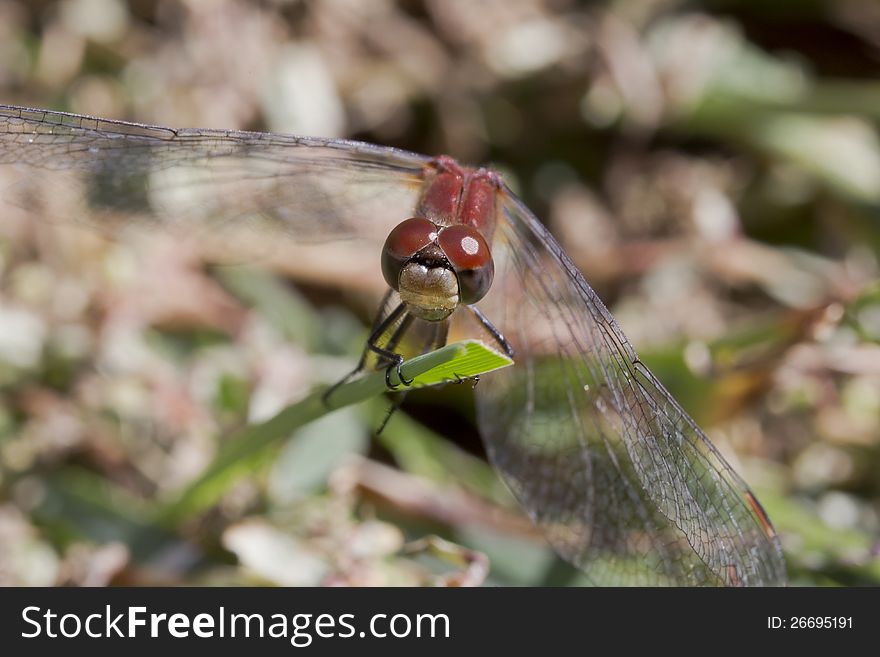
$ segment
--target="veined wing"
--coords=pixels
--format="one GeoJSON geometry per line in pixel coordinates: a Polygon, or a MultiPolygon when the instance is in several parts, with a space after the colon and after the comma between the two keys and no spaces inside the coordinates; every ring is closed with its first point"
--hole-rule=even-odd
{"type": "MultiPolygon", "coordinates": [[[[478,389],[481,430],[494,464],[561,553],[602,582],[772,584],[784,581],[784,568],[775,535],[752,494],[683,411],[638,360],[613,319],[562,251],[525,207],[507,196],[495,241],[496,284],[482,306],[517,348],[517,366],[489,377],[478,389]]],[[[237,238],[252,223],[293,245],[352,239],[378,252],[390,229],[413,211],[423,184],[425,157],[355,142],[229,131],[172,129],[0,105],[0,201],[22,205],[52,219],[92,223],[152,223],[215,237],[228,231],[237,238]]],[[[230,246],[234,252],[245,245],[236,239],[230,246]]]]}
{"type": "Polygon", "coordinates": [[[693,421],[639,359],[612,316],[565,253],[532,213],[508,191],[503,199],[495,245],[496,281],[481,308],[516,348],[516,366],[491,374],[477,387],[478,419],[491,461],[558,551],[599,584],[678,585],[783,585],[786,571],[776,534],[753,494],[693,421]]]}
{"type": "MultiPolygon", "coordinates": [[[[301,244],[360,238],[375,247],[376,258],[389,229],[412,212],[421,190],[425,157],[395,149],[344,140],[306,138],[276,134],[218,130],[176,129],[95,118],[72,114],[0,105],[0,201],[32,210],[51,220],[105,224],[138,222],[182,229],[192,235],[200,231],[214,238],[227,232],[233,242],[252,224],[259,225],[259,233],[301,244]]],[[[231,251],[244,246],[234,242],[231,251]]]]}

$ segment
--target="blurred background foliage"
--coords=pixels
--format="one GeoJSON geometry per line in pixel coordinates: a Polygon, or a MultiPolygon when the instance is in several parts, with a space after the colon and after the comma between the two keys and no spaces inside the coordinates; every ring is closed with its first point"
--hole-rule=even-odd
{"type": "MultiPolygon", "coordinates": [[[[614,313],[645,360],[755,489],[781,535],[793,584],[880,585],[880,287],[877,282],[880,235],[880,4],[855,0],[622,0],[592,4],[570,0],[134,0],[0,1],[0,101],[175,126],[251,129],[351,138],[497,166],[558,238],[614,313]]],[[[466,385],[412,395],[381,436],[373,436],[388,403],[339,412],[299,431],[278,451],[256,454],[245,475],[220,479],[220,502],[205,508],[172,505],[209,464],[223,436],[271,414],[350,368],[376,300],[356,279],[323,281],[295,267],[217,268],[196,248],[143,234],[115,240],[69,225],[6,226],[0,216],[0,584],[584,584],[543,546],[483,459],[466,385]],[[418,542],[437,533],[453,543],[418,542]]]]}

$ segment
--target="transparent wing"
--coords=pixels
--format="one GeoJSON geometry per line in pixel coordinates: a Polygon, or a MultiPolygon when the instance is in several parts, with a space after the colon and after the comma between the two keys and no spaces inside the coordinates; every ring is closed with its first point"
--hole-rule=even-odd
{"type": "Polygon", "coordinates": [[[599,584],[678,585],[779,585],[785,582],[785,568],[777,536],[756,499],[699,428],[641,362],[610,313],[553,238],[521,202],[508,192],[504,198],[494,250],[497,271],[494,287],[480,307],[514,346],[516,365],[488,376],[477,388],[478,421],[492,463],[557,550],[599,584]]]}
{"type": "MultiPolygon", "coordinates": [[[[531,213],[512,197],[505,197],[504,214],[495,238],[496,284],[481,306],[517,348],[516,366],[488,377],[477,389],[481,429],[493,462],[558,550],[601,583],[773,584],[784,581],[784,569],[776,536],[751,493],[677,404],[643,366],[593,291],[531,213]]],[[[390,228],[413,211],[423,185],[426,157],[353,142],[232,131],[178,130],[0,105],[0,203],[66,222],[155,225],[225,242],[233,253],[249,248],[241,233],[266,236],[292,258],[290,247],[328,246],[327,257],[341,263],[340,242],[347,239],[375,259],[390,228]]]]}
{"type": "Polygon", "coordinates": [[[248,246],[239,237],[246,232],[302,244],[351,239],[364,241],[379,249],[392,226],[413,211],[421,188],[426,157],[356,142],[236,131],[173,129],[39,110],[0,105],[0,200],[51,220],[109,225],[117,222],[161,225],[163,229],[178,228],[217,241],[219,236],[236,252],[248,246]]]}

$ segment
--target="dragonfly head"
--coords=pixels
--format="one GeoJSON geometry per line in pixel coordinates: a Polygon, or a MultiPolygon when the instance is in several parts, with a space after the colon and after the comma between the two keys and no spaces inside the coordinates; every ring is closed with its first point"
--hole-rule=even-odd
{"type": "Polygon", "coordinates": [[[440,321],[448,317],[460,303],[469,304],[476,303],[487,293],[494,277],[494,265],[487,242],[475,228],[462,224],[439,226],[424,218],[415,217],[406,220],[392,230],[385,243],[382,254],[382,269],[386,282],[400,294],[401,300],[413,315],[428,321],[440,321]]]}

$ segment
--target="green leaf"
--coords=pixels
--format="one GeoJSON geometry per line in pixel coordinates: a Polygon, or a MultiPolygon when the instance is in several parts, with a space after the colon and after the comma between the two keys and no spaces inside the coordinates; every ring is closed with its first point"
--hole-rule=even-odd
{"type": "MultiPolygon", "coordinates": [[[[379,371],[340,386],[324,399],[325,391],[315,392],[299,402],[287,407],[265,422],[247,427],[227,440],[203,475],[182,492],[178,499],[164,508],[159,515],[159,522],[171,524],[216,502],[235,480],[253,471],[260,459],[265,457],[268,449],[288,437],[298,428],[321,417],[334,410],[378,396],[387,390],[385,371],[379,371]]],[[[511,359],[476,340],[470,340],[448,345],[432,352],[405,361],[400,368],[403,377],[420,387],[484,374],[514,363],[511,359]]],[[[388,382],[393,386],[401,385],[396,369],[392,367],[388,374],[388,382]]]]}
{"type": "Polygon", "coordinates": [[[459,381],[463,379],[475,377],[513,364],[513,359],[477,340],[466,340],[455,344],[464,349],[462,353],[446,363],[434,367],[420,376],[415,377],[411,387],[421,387],[459,381]]]}
{"type": "Polygon", "coordinates": [[[297,430],[274,462],[269,477],[269,492],[277,501],[288,502],[299,499],[326,486],[328,478],[336,468],[353,454],[364,454],[369,446],[369,437],[358,414],[351,409],[342,409],[336,413],[329,414],[297,430]]]}

